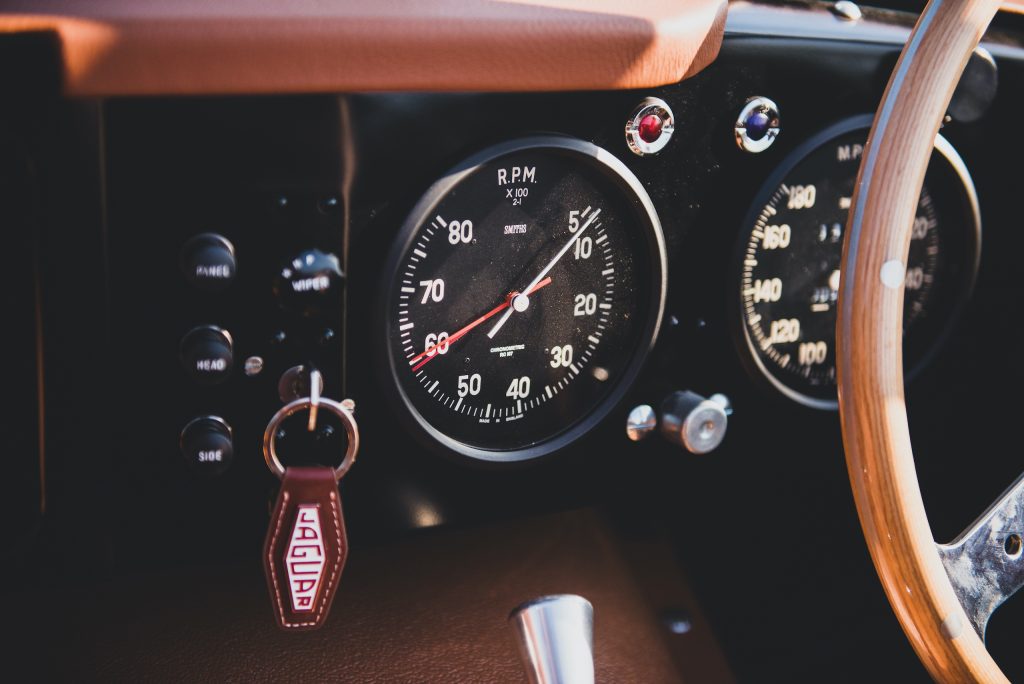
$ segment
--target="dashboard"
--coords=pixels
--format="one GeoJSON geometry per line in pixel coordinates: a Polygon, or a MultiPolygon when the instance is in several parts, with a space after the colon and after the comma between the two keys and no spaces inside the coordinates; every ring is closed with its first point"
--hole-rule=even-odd
{"type": "MultiPolygon", "coordinates": [[[[386,92],[61,96],[47,39],[0,36],[9,55],[42,55],[36,79],[5,76],[15,94],[0,114],[4,209],[11,266],[4,274],[10,365],[2,427],[14,485],[5,505],[14,568],[80,588],[96,578],[246,562],[260,547],[278,482],[263,460],[264,430],[281,406],[316,392],[347,404],[358,426],[359,454],[340,486],[353,552],[579,509],[596,509],[630,538],[667,537],[735,677],[812,680],[839,667],[854,680],[874,671],[855,655],[874,648],[910,681],[924,676],[877,587],[849,495],[836,409],[834,327],[845,219],[871,119],[914,16],[870,7],[854,20],[825,5],[761,5],[732,2],[718,57],[683,80],[656,87],[514,92],[386,92]]],[[[1024,154],[1018,130],[1024,83],[1024,24],[1007,15],[995,24],[966,72],[939,136],[921,195],[904,282],[908,393],[921,477],[937,537],[951,539],[1016,471],[1004,445],[1014,438],[1015,412],[996,396],[1019,379],[1018,177],[1007,166],[1024,154]]],[[[285,418],[272,432],[278,455],[287,467],[336,464],[354,435],[324,412],[311,430],[304,415],[285,418]]],[[[988,648],[1011,655],[1013,628],[988,648]]],[[[1023,616],[1009,608],[997,618],[1016,625],[1023,616]]]]}

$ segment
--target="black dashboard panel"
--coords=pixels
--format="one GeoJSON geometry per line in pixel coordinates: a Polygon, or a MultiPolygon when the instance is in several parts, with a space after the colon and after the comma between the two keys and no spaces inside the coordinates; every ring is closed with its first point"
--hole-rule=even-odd
{"type": "MultiPolygon", "coordinates": [[[[262,460],[261,439],[268,420],[281,405],[278,379],[290,368],[301,365],[319,367],[325,379],[324,395],[338,397],[343,394],[344,304],[342,291],[314,293],[324,306],[309,314],[275,294],[275,281],[292,260],[313,249],[345,258],[340,102],[332,97],[303,100],[207,100],[111,102],[105,108],[112,329],[127,330],[135,341],[115,353],[125,368],[145,368],[153,401],[128,403],[123,446],[113,450],[114,468],[140,504],[171,512],[165,533],[152,539],[164,551],[178,556],[182,549],[220,549],[221,554],[243,553],[252,539],[246,519],[259,518],[275,482],[262,460]],[[215,475],[181,455],[178,440],[187,422],[206,416],[221,417],[232,430],[234,456],[222,474],[215,475]],[[214,291],[187,280],[185,247],[197,234],[220,234],[232,244],[237,264],[230,284],[214,291]],[[232,364],[222,382],[198,380],[188,367],[187,334],[200,326],[215,326],[230,335],[232,364]],[[254,357],[261,359],[259,375],[249,376],[245,363],[254,357]],[[133,444],[160,445],[141,459],[133,444]]],[[[139,375],[128,372],[114,379],[118,394],[131,396],[139,375]]],[[[330,439],[321,438],[318,446],[328,452],[330,439]]]]}
{"type": "Polygon", "coordinates": [[[39,377],[41,372],[40,323],[38,312],[39,283],[37,273],[35,236],[32,230],[35,185],[34,174],[24,148],[17,141],[14,132],[23,122],[0,119],[0,212],[0,220],[6,228],[4,233],[10,255],[0,275],[0,304],[4,313],[6,336],[4,347],[10,361],[5,380],[6,396],[0,403],[0,449],[9,456],[10,493],[0,505],[1,529],[18,544],[31,537],[39,525],[45,503],[43,496],[44,486],[41,462],[40,426],[42,422],[39,377]]]}
{"type": "MultiPolygon", "coordinates": [[[[841,661],[856,679],[865,650],[894,658],[893,672],[922,675],[875,580],[850,497],[836,413],[802,407],[758,383],[741,361],[732,315],[736,244],[759,188],[786,156],[813,135],[842,119],[874,111],[899,48],[867,38],[844,41],[732,32],[715,64],[682,84],[639,92],[515,94],[371,94],[274,97],[113,99],[44,104],[43,133],[31,137],[45,207],[38,232],[46,360],[47,471],[54,511],[45,546],[69,575],[256,559],[277,484],[260,454],[263,428],[280,405],[279,376],[291,366],[314,365],[324,372],[326,396],[354,399],[363,443],[358,462],[341,487],[354,552],[434,525],[469,526],[587,505],[601,506],[622,527],[644,531],[657,519],[678,539],[679,554],[741,676],[787,671],[804,680],[841,661]],[[604,147],[636,175],[650,196],[663,226],[668,262],[668,289],[663,324],[647,362],[623,401],[592,431],[562,451],[530,464],[474,464],[445,457],[408,434],[383,388],[390,377],[382,361],[381,282],[388,252],[417,200],[447,170],[493,144],[538,133],[573,137],[604,147]],[[697,458],[655,437],[632,444],[623,430],[628,409],[683,389],[728,395],[734,410],[721,448],[697,458]],[[312,249],[336,255],[343,275],[310,316],[274,295],[275,280],[294,258],[312,249]],[[190,237],[215,232],[230,241],[238,264],[232,283],[222,291],[205,291],[186,282],[181,255],[190,237]],[[234,457],[220,475],[192,467],[180,454],[180,433],[189,420],[218,415],[231,426],[234,457]],[[182,338],[201,324],[230,331],[233,361],[226,382],[197,384],[182,365],[182,338]],[[662,98],[675,112],[675,136],[661,154],[638,157],[627,148],[622,126],[642,99],[662,98]],[[737,149],[732,125],[748,97],[766,95],[780,105],[783,131],[769,150],[753,155],[737,149]],[[818,650],[808,654],[784,635],[824,630],[818,650]],[[74,459],[82,434],[103,454],[87,465],[74,459]],[[244,370],[253,356],[264,362],[256,375],[244,370]]],[[[1014,48],[994,46],[1001,85],[985,118],[973,123],[949,122],[942,131],[972,170],[982,209],[984,244],[978,288],[946,341],[909,389],[920,474],[937,538],[953,537],[1020,470],[1004,445],[1014,443],[1015,408],[987,398],[1001,385],[1019,380],[1016,255],[1022,246],[1016,210],[1017,180],[1002,161],[1024,154],[1016,128],[1024,84],[1024,58],[1014,48]],[[968,425],[995,426],[979,436],[968,425]]],[[[308,438],[296,424],[281,437],[286,459],[332,460],[341,443],[337,432],[308,438]]],[[[997,657],[1013,646],[996,638],[989,643],[997,657]]]]}

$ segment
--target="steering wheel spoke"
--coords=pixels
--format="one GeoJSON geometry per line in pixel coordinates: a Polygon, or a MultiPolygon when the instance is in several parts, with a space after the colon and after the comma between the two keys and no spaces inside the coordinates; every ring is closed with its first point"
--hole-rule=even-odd
{"type": "Polygon", "coordinates": [[[996,609],[1024,585],[1024,489],[1024,475],[1021,475],[974,523],[949,544],[937,544],[940,558],[956,594],[980,638],[984,639],[988,621],[996,609]]]}

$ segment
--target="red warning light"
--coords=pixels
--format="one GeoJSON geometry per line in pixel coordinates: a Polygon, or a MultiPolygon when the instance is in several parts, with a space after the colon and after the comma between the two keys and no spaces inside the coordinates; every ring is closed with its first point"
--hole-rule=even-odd
{"type": "Polygon", "coordinates": [[[664,122],[662,118],[655,114],[648,114],[642,118],[639,123],[638,130],[639,137],[645,142],[650,143],[656,142],[660,137],[662,133],[664,122]]]}

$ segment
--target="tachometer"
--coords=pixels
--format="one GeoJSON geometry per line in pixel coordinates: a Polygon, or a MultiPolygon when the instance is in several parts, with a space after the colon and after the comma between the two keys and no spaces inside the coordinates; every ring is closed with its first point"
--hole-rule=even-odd
{"type": "Polygon", "coordinates": [[[461,164],[428,190],[406,221],[390,261],[385,308],[388,361],[398,395],[413,424],[435,442],[465,456],[492,461],[518,461],[545,455],[577,438],[608,413],[637,374],[659,326],[665,295],[665,253],[660,224],[647,193],[625,165],[605,150],[579,140],[552,136],[518,140],[492,148],[461,164]]]}
{"type": "MultiPolygon", "coordinates": [[[[858,168],[871,117],[858,117],[829,128],[796,150],[762,190],[740,244],[739,314],[745,346],[754,367],[784,395],[815,408],[836,408],[835,332],[842,243],[858,168]]],[[[906,368],[914,369],[939,340],[971,285],[977,268],[980,222],[973,184],[960,158],[946,140],[940,135],[919,201],[905,273],[904,321],[906,368]]]]}

